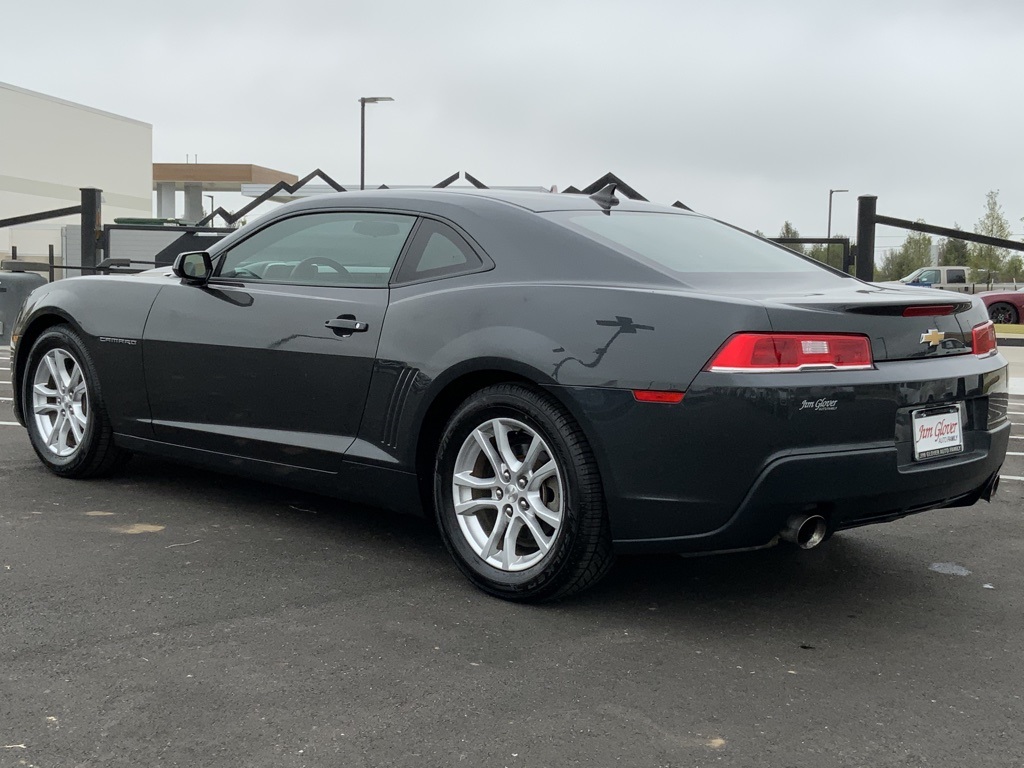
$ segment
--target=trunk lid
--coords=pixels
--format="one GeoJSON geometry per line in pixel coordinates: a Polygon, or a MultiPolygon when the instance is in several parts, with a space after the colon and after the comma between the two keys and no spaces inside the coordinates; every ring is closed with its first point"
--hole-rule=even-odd
{"type": "Polygon", "coordinates": [[[826,289],[780,290],[759,297],[766,307],[774,331],[864,334],[870,338],[874,361],[918,359],[972,353],[972,327],[985,319],[979,319],[970,298],[930,289],[906,289],[882,287],[851,280],[845,285],[837,286],[833,283],[826,289]]]}

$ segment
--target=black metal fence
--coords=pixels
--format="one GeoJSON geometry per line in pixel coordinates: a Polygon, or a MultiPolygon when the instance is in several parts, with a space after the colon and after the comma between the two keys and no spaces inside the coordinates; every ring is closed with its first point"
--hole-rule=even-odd
{"type": "Polygon", "coordinates": [[[232,232],[234,228],[221,228],[198,226],[172,226],[133,224],[114,224],[103,226],[101,241],[102,249],[108,260],[129,261],[133,264],[153,264],[157,266],[170,265],[177,254],[192,251],[207,250],[210,246],[232,232]],[[141,262],[133,253],[143,253],[141,262]]]}
{"type": "Polygon", "coordinates": [[[83,266],[95,266],[97,262],[97,252],[100,248],[102,234],[101,211],[101,190],[94,188],[80,188],[81,201],[80,205],[8,218],[0,220],[0,229],[30,223],[55,219],[78,214],[81,218],[81,257],[83,266]]]}
{"type": "MultiPolygon", "coordinates": [[[[24,268],[48,272],[52,281],[56,270],[78,270],[84,273],[108,271],[112,269],[137,271],[130,264],[161,266],[169,263],[178,252],[201,250],[232,231],[235,225],[258,206],[282,192],[294,193],[316,178],[339,193],[347,190],[318,168],[292,185],[279,181],[236,213],[217,208],[193,226],[169,227],[138,225],[101,225],[101,189],[81,188],[81,205],[0,220],[0,228],[76,215],[81,216],[81,266],[55,264],[51,245],[48,263],[36,262],[31,267],[15,258],[11,260],[24,268]],[[113,255],[112,232],[128,229],[147,231],[180,231],[182,236],[158,251],[152,260],[124,259],[113,255]],[[229,227],[208,226],[219,216],[229,227]],[[98,259],[101,252],[106,255],[106,259],[98,259]]],[[[847,238],[768,238],[783,245],[800,244],[818,245],[837,246],[841,249],[841,263],[831,265],[866,281],[874,280],[875,228],[880,225],[893,227],[1024,252],[1024,243],[877,214],[877,195],[858,196],[857,235],[855,245],[847,238]]],[[[590,194],[613,182],[617,190],[630,199],[647,201],[642,194],[610,171],[583,188],[569,187],[562,192],[569,194],[590,194]]],[[[433,188],[446,188],[461,177],[477,188],[488,190],[489,186],[467,172],[457,172],[435,184],[433,188]]],[[[687,210],[692,208],[677,200],[672,206],[687,210]]]]}
{"type": "Polygon", "coordinates": [[[875,230],[878,225],[887,226],[1012,250],[1024,252],[1024,243],[975,233],[877,214],[877,196],[866,195],[858,197],[858,215],[856,249],[856,276],[861,280],[872,281],[874,277],[875,230]]]}
{"type": "Polygon", "coordinates": [[[146,269],[163,265],[153,261],[143,261],[127,259],[115,259],[109,258],[103,259],[94,265],[68,265],[56,263],[54,247],[51,243],[48,247],[48,260],[44,262],[29,261],[15,258],[0,262],[0,269],[13,272],[23,271],[40,272],[46,272],[50,283],[54,281],[58,270],[64,271],[68,270],[75,271],[85,274],[138,273],[146,269]]]}
{"type": "Polygon", "coordinates": [[[80,264],[76,265],[56,262],[54,245],[48,245],[47,262],[19,260],[16,246],[12,246],[11,259],[3,261],[0,267],[13,271],[45,272],[51,281],[69,271],[85,274],[106,274],[112,272],[134,273],[153,267],[169,265],[179,252],[205,249],[234,230],[230,227],[224,228],[197,226],[169,226],[134,224],[102,225],[102,190],[94,188],[81,188],[81,205],[0,219],[0,229],[78,215],[81,223],[81,245],[80,264]],[[132,251],[116,243],[118,233],[141,232],[155,243],[150,251],[142,243],[142,249],[123,257],[118,250],[132,251]]]}

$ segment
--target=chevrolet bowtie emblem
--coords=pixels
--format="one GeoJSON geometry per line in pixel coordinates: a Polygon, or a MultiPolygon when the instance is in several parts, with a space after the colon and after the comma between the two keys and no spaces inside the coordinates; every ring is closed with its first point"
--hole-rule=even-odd
{"type": "Polygon", "coordinates": [[[932,347],[938,346],[941,341],[945,338],[945,333],[941,332],[936,329],[929,329],[928,333],[923,333],[920,339],[920,343],[927,343],[932,347]]]}

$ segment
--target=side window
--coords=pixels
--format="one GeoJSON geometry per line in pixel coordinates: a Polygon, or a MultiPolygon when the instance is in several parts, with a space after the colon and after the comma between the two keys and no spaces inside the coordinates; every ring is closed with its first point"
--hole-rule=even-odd
{"type": "Polygon", "coordinates": [[[934,269],[925,271],[918,277],[918,281],[924,283],[937,283],[941,282],[941,279],[939,271],[934,269]]]}
{"type": "Polygon", "coordinates": [[[959,269],[952,269],[947,271],[947,282],[953,284],[966,284],[966,275],[965,270],[959,269]]]}
{"type": "Polygon", "coordinates": [[[376,213],[345,213],[327,212],[299,215],[272,224],[230,249],[220,262],[217,277],[291,284],[382,287],[386,286],[416,217],[376,213]]]}
{"type": "Polygon", "coordinates": [[[424,219],[420,225],[397,277],[397,282],[407,282],[451,275],[474,271],[484,263],[463,238],[450,226],[434,220],[424,219]]]}

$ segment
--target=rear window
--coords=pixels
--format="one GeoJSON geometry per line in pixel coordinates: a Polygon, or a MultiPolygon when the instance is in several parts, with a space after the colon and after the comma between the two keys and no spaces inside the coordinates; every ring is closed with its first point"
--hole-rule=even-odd
{"type": "Polygon", "coordinates": [[[610,214],[594,211],[564,211],[550,214],[554,218],[578,233],[632,257],[655,264],[677,273],[738,273],[821,272],[820,267],[783,248],[711,219],[685,214],[651,213],[613,210],[610,214]]]}

